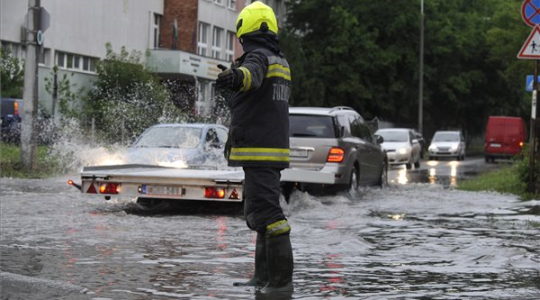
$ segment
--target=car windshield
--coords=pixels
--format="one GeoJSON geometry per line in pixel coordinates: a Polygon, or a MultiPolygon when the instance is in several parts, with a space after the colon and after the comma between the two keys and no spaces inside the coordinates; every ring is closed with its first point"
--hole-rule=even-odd
{"type": "Polygon", "coordinates": [[[438,133],[434,135],[433,141],[448,142],[459,141],[459,135],[456,133],[438,133]]]}
{"type": "Polygon", "coordinates": [[[170,148],[194,148],[198,146],[200,142],[202,128],[184,127],[154,127],[145,132],[133,146],[136,147],[147,147],[170,148]]]}
{"type": "Polygon", "coordinates": [[[408,136],[407,132],[403,131],[379,131],[375,134],[382,136],[384,140],[384,142],[407,142],[408,140],[408,136]]]}
{"type": "Polygon", "coordinates": [[[333,121],[332,117],[328,116],[300,115],[289,115],[289,123],[290,121],[289,131],[290,137],[306,137],[329,138],[334,138],[336,137],[334,129],[333,121]]]}

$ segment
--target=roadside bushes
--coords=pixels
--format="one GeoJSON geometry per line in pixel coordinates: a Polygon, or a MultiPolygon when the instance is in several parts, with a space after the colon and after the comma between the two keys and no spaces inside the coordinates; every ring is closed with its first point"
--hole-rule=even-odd
{"type": "Polygon", "coordinates": [[[174,118],[182,115],[182,111],[170,101],[168,91],[156,75],[149,72],[141,62],[141,53],[135,51],[129,54],[123,46],[120,53],[114,53],[111,44],[106,44],[106,58],[98,63],[97,68],[98,79],[94,82],[94,87],[89,94],[90,115],[94,117],[96,129],[101,132],[106,140],[125,143],[134,139],[147,128],[165,119],[174,118]]]}

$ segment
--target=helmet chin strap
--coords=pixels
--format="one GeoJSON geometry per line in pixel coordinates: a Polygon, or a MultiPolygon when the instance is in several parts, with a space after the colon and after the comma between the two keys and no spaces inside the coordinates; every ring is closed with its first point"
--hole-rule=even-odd
{"type": "Polygon", "coordinates": [[[269,28],[266,22],[262,22],[260,27],[260,31],[262,31],[264,33],[268,32],[269,28]]]}

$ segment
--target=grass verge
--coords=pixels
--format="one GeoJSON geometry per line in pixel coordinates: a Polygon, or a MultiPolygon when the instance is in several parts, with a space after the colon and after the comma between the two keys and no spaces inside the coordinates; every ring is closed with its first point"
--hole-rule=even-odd
{"type": "Polygon", "coordinates": [[[35,170],[29,173],[24,171],[21,160],[21,150],[20,146],[10,144],[0,143],[0,177],[27,178],[47,178],[56,175],[57,165],[54,159],[49,158],[48,153],[48,146],[37,146],[36,165],[35,170]]]}
{"type": "Polygon", "coordinates": [[[525,200],[530,200],[534,196],[526,192],[526,184],[520,179],[515,165],[507,166],[500,169],[482,174],[474,178],[464,180],[460,182],[457,188],[461,190],[470,191],[493,191],[501,193],[508,193],[516,195],[525,200]]]}

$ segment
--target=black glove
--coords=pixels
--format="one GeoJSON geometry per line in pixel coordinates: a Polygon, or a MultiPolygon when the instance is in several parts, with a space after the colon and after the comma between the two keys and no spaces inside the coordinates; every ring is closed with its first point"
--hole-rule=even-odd
{"type": "Polygon", "coordinates": [[[242,72],[235,68],[230,69],[220,64],[217,66],[223,71],[217,75],[219,76],[216,81],[216,88],[228,88],[234,91],[238,91],[242,87],[242,83],[243,79],[242,72]]]}

